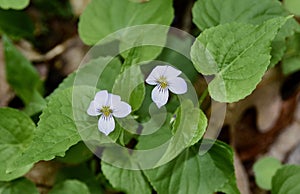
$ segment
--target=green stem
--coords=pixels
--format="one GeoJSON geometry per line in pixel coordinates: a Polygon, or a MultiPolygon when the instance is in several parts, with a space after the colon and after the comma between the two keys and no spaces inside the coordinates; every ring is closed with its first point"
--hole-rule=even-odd
{"type": "Polygon", "coordinates": [[[135,47],[131,49],[128,54],[126,58],[125,59],[124,63],[122,65],[121,69],[121,73],[124,72],[125,69],[131,66],[136,56],[136,49],[135,47]]]}
{"type": "Polygon", "coordinates": [[[208,93],[208,88],[206,88],[203,92],[198,101],[199,105],[200,108],[202,104],[206,97],[207,97],[208,93]]]}

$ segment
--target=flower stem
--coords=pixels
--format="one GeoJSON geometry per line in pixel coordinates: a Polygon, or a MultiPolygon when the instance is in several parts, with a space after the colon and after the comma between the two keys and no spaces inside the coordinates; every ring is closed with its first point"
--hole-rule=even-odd
{"type": "Polygon", "coordinates": [[[206,97],[207,97],[208,93],[208,88],[206,88],[203,92],[198,101],[199,105],[200,109],[201,107],[201,106],[206,97]]]}
{"type": "Polygon", "coordinates": [[[141,53],[140,52],[137,48],[138,42],[141,42],[142,41],[141,37],[137,37],[140,39],[137,39],[134,43],[133,48],[130,49],[128,54],[127,57],[126,57],[121,69],[121,73],[125,71],[124,70],[132,65],[134,65],[139,58],[141,53]]]}

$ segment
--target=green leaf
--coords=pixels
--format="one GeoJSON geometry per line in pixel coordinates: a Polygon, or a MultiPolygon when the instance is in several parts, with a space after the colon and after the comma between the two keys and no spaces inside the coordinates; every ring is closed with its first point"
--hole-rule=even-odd
{"type": "Polygon", "coordinates": [[[102,89],[100,90],[105,90],[112,91],[116,81],[118,78],[119,74],[121,70],[121,63],[118,59],[114,59],[106,66],[101,75],[97,84],[97,88],[102,89]]]}
{"type": "Polygon", "coordinates": [[[170,118],[167,118],[163,126],[156,132],[152,134],[143,136],[139,138],[139,142],[137,146],[138,149],[145,149],[150,150],[149,154],[147,155],[144,154],[141,160],[145,160],[151,162],[158,161],[154,164],[158,166],[168,162],[177,156],[186,148],[193,145],[201,139],[205,131],[207,124],[207,119],[204,113],[198,108],[194,107],[193,103],[189,100],[184,100],[179,107],[176,112],[176,117],[174,125],[172,128],[173,135],[170,134],[169,123],[171,122],[168,122],[170,118]],[[153,149],[153,152],[150,151],[153,149]]]}
{"type": "Polygon", "coordinates": [[[100,0],[102,1],[93,0],[86,8],[80,18],[79,25],[79,34],[81,38],[86,44],[91,45],[96,44],[100,40],[106,36],[114,32],[123,28],[137,25],[146,24],[160,24],[167,25],[171,24],[173,18],[173,14],[172,1],[168,0],[160,1],[162,0],[151,0],[151,1],[139,4],[125,0],[100,0]]]}
{"type": "Polygon", "coordinates": [[[22,100],[26,106],[25,112],[27,112],[30,116],[42,110],[46,104],[45,100],[43,98],[39,92],[41,89],[43,84],[39,77],[38,73],[31,63],[17,50],[8,38],[4,36],[3,39],[5,60],[6,70],[6,74],[7,80],[16,93],[22,100]]]}
{"type": "Polygon", "coordinates": [[[179,107],[176,112],[177,113],[174,125],[172,130],[173,134],[174,134],[170,140],[168,147],[165,152],[163,156],[159,160],[158,164],[167,162],[176,156],[180,153],[186,148],[195,144],[201,139],[204,134],[205,130],[207,126],[207,119],[205,115],[199,108],[195,107],[190,100],[184,100],[179,107]]]}
{"type": "Polygon", "coordinates": [[[67,180],[63,182],[63,183],[55,185],[53,189],[48,193],[50,194],[90,194],[88,187],[83,183],[77,180],[67,180]]]}
{"type": "Polygon", "coordinates": [[[8,173],[6,171],[9,164],[15,161],[18,156],[22,154],[22,153],[28,146],[32,140],[34,129],[35,131],[35,125],[31,119],[25,114],[15,109],[9,108],[0,108],[0,156],[1,154],[0,161],[1,165],[0,166],[0,181],[8,181],[19,177],[23,175],[29,171],[32,166],[30,163],[22,168],[12,172],[8,173]]]}
{"type": "Polygon", "coordinates": [[[149,184],[145,178],[141,170],[130,170],[118,168],[110,165],[102,161],[101,163],[101,167],[103,172],[105,176],[113,187],[119,190],[124,191],[127,193],[134,194],[141,194],[139,193],[146,194],[151,194],[151,189],[149,184]]]}
{"type": "Polygon", "coordinates": [[[268,0],[262,0],[258,2],[251,0],[242,0],[238,1],[232,0],[198,0],[194,5],[192,10],[193,16],[193,22],[202,30],[221,24],[231,23],[232,22],[247,23],[256,24],[260,24],[267,20],[281,16],[286,16],[286,12],[281,5],[280,1],[268,0]]]}
{"type": "Polygon", "coordinates": [[[91,60],[75,72],[71,74],[66,78],[63,81],[59,86],[51,95],[53,95],[58,92],[71,87],[75,86],[86,85],[91,87],[95,86],[101,90],[106,90],[111,91],[116,79],[120,72],[121,68],[121,64],[119,60],[117,59],[112,59],[112,57],[98,57],[100,58],[93,59],[91,60]]]}
{"type": "Polygon", "coordinates": [[[0,194],[19,194],[23,193],[34,194],[39,194],[38,190],[37,189],[34,184],[30,181],[24,178],[19,179],[15,180],[14,180],[10,182],[0,182],[0,194]]]}
{"type": "MultiPolygon", "coordinates": [[[[129,57],[132,48],[137,51],[135,55],[135,63],[146,61],[156,58],[161,51],[166,41],[166,37],[169,29],[168,25],[172,24],[173,14],[172,0],[164,0],[166,1],[154,0],[139,4],[125,0],[107,0],[97,1],[93,0],[87,7],[80,18],[79,27],[79,34],[82,40],[87,44],[91,45],[105,43],[117,40],[119,41],[119,53],[125,58],[129,57]]],[[[115,54],[109,54],[113,56],[115,54]]]]}
{"type": "Polygon", "coordinates": [[[112,93],[121,96],[122,101],[128,102],[131,106],[133,111],[137,110],[142,104],[144,99],[145,93],[144,77],[141,71],[140,66],[136,65],[134,65],[126,69],[120,74],[119,75],[115,81],[112,91],[112,93]]]}
{"type": "Polygon", "coordinates": [[[201,110],[197,108],[193,108],[191,104],[185,103],[189,101],[184,101],[181,106],[177,109],[175,114],[176,118],[172,129],[172,133],[176,135],[177,130],[181,128],[187,128],[196,129],[193,133],[193,137],[190,141],[189,146],[196,144],[202,137],[204,134],[207,124],[207,119],[205,115],[201,110]],[[189,114],[195,114],[195,118],[190,118],[193,117],[189,114]],[[194,113],[189,112],[192,110],[194,113]],[[200,112],[197,115],[196,112],[200,112]],[[193,127],[194,124],[198,124],[194,126],[193,127]]]}
{"type": "MultiPolygon", "coordinates": [[[[289,14],[283,7],[279,1],[273,0],[262,0],[258,1],[248,0],[242,0],[238,1],[232,0],[198,0],[194,5],[192,12],[193,12],[193,22],[202,30],[221,24],[224,24],[233,22],[244,23],[248,23],[252,24],[259,25],[268,20],[274,18],[281,16],[286,16],[289,14]]],[[[285,44],[284,40],[293,34],[297,25],[299,29],[299,25],[294,19],[287,22],[281,30],[284,32],[279,32],[272,44],[272,52],[271,67],[275,65],[283,56],[285,49],[285,44]]]]}
{"type": "Polygon", "coordinates": [[[33,141],[20,157],[10,166],[12,169],[16,169],[32,163],[34,163],[40,160],[50,160],[57,156],[64,156],[66,150],[73,145],[80,141],[80,137],[78,133],[73,119],[72,100],[72,89],[66,89],[57,94],[53,96],[49,102],[47,107],[44,109],[34,135],[33,141]]]}
{"type": "Polygon", "coordinates": [[[31,0],[0,0],[0,7],[3,9],[22,9],[28,6],[29,5],[29,1],[31,0]]]}
{"type": "Polygon", "coordinates": [[[88,187],[91,194],[100,194],[104,193],[102,190],[101,186],[99,183],[99,181],[91,170],[86,163],[84,163],[79,165],[73,166],[75,165],[65,167],[60,169],[56,176],[56,184],[58,184],[66,180],[71,179],[76,179],[86,184],[88,187]]]}
{"type": "Polygon", "coordinates": [[[58,161],[70,164],[78,164],[86,161],[92,157],[93,155],[93,154],[87,147],[84,143],[85,142],[80,142],[70,148],[66,153],[64,157],[58,157],[56,158],[58,161]]]}
{"type": "MultiPolygon", "coordinates": [[[[34,28],[34,24],[33,22],[26,13],[22,11],[10,10],[1,10],[0,8],[0,33],[2,34],[6,34],[12,38],[17,39],[23,38],[27,38],[31,39],[33,38],[34,28]]],[[[10,1],[12,0],[7,0],[10,1]]]]}
{"type": "Polygon", "coordinates": [[[300,177],[300,166],[292,165],[286,165],[278,170],[274,176],[272,180],[272,194],[296,194],[300,193],[300,187],[299,183],[300,177]]]}
{"type": "Polygon", "coordinates": [[[286,22],[287,18],[281,17],[269,20],[263,24],[258,26],[254,26],[249,24],[235,23],[226,24],[211,28],[201,33],[196,42],[193,44],[191,52],[191,57],[195,67],[199,72],[205,75],[215,75],[214,79],[209,84],[208,88],[211,96],[214,100],[222,102],[234,102],[244,98],[252,92],[261,80],[270,63],[270,46],[271,42],[275,37],[281,26],[286,22]]]}
{"type": "Polygon", "coordinates": [[[283,3],[284,6],[289,12],[298,16],[300,15],[300,1],[296,0],[284,0],[283,3]]]}
{"type": "Polygon", "coordinates": [[[136,26],[129,28],[123,29],[119,32],[112,35],[112,37],[116,36],[115,38],[120,39],[120,44],[119,49],[123,57],[127,60],[128,57],[133,57],[134,59],[132,64],[137,64],[140,62],[149,61],[157,58],[165,46],[169,29],[169,26],[151,24],[153,25],[142,25],[136,26]],[[133,49],[135,51],[133,56],[130,56],[133,49]],[[122,34],[121,36],[118,34],[122,34]]]}
{"type": "Polygon", "coordinates": [[[287,75],[295,72],[299,70],[300,70],[300,52],[299,54],[300,46],[300,33],[296,33],[294,36],[290,37],[287,41],[287,50],[283,58],[282,63],[282,69],[284,74],[287,75]]]}
{"type": "MultiPolygon", "coordinates": [[[[113,164],[118,167],[124,167],[127,169],[140,169],[156,167],[164,164],[170,161],[180,154],[184,149],[196,143],[203,135],[207,125],[207,120],[204,114],[198,107],[195,107],[191,100],[182,100],[179,112],[176,116],[176,125],[174,128],[175,133],[171,135],[170,124],[170,114],[168,117],[165,108],[159,109],[154,105],[157,110],[150,108],[150,113],[153,117],[146,123],[139,127],[143,136],[138,138],[140,142],[136,145],[136,149],[129,153],[127,148],[120,148],[120,146],[107,146],[102,155],[102,160],[108,163],[113,164]]],[[[127,129],[131,130],[129,127],[134,125],[135,123],[132,124],[124,118],[124,123],[130,125],[127,129]]]]}
{"type": "Polygon", "coordinates": [[[278,169],[282,166],[280,161],[272,157],[266,157],[259,160],[254,164],[253,168],[255,176],[255,180],[256,182],[259,187],[264,189],[269,190],[271,189],[271,184],[272,178],[275,174],[278,169]]]}
{"type": "Polygon", "coordinates": [[[294,19],[289,19],[283,26],[279,31],[277,35],[273,41],[271,45],[272,48],[271,53],[272,59],[271,57],[271,62],[269,68],[273,67],[283,58],[284,54],[286,51],[287,47],[286,43],[286,39],[291,37],[293,36],[295,32],[300,32],[300,26],[298,22],[294,19]]]}
{"type": "MultiPolygon", "coordinates": [[[[58,92],[50,98],[48,106],[44,109],[34,135],[33,141],[20,157],[17,158],[14,163],[10,164],[10,169],[13,170],[41,160],[50,160],[58,156],[63,157],[68,149],[72,146],[78,143],[81,139],[88,140],[100,138],[104,142],[108,140],[102,138],[110,139],[98,131],[97,122],[98,124],[97,117],[91,117],[86,112],[90,102],[93,99],[95,91],[85,87],[78,89],[74,88],[69,88],[58,92]],[[78,99],[74,97],[78,95],[78,99]]],[[[119,132],[116,131],[109,137],[116,138],[119,136],[114,137],[114,134],[119,132]]]]}
{"type": "Polygon", "coordinates": [[[232,179],[228,181],[230,182],[227,182],[223,187],[219,189],[217,189],[221,192],[228,194],[239,194],[240,192],[237,186],[236,182],[236,178],[230,178],[232,179]]]}
{"type": "Polygon", "coordinates": [[[239,193],[235,181],[235,177],[233,163],[233,154],[231,148],[227,145],[218,141],[214,142],[210,140],[203,140],[199,152],[199,146],[194,146],[187,149],[176,158],[170,162],[160,167],[154,169],[143,171],[151,184],[158,193],[178,193],[182,194],[187,193],[200,193],[211,194],[218,191],[222,191],[222,189],[227,184],[231,184],[234,192],[227,194],[232,194],[239,193]]]}
{"type": "MultiPolygon", "coordinates": [[[[72,146],[76,144],[81,140],[95,140],[103,142],[102,143],[114,141],[118,138],[120,131],[117,127],[115,131],[107,137],[98,131],[98,118],[89,116],[86,112],[91,101],[92,101],[97,90],[96,86],[109,79],[109,75],[101,78],[101,74],[105,68],[105,63],[110,61],[111,58],[99,58],[92,61],[72,75],[51,95],[47,106],[43,111],[32,143],[16,161],[9,166],[11,170],[17,169],[26,165],[42,160],[50,160],[58,156],[63,157],[68,149],[72,146]]],[[[117,60],[113,60],[107,65],[112,65],[121,63],[117,60]]]]}
{"type": "MultiPolygon", "coordinates": [[[[171,115],[169,114],[165,120],[165,121],[161,127],[154,132],[146,135],[142,135],[138,137],[138,142],[136,146],[139,150],[145,150],[154,148],[159,146],[163,144],[169,140],[172,136],[170,123],[171,115]]],[[[157,128],[157,123],[156,123],[158,119],[157,117],[162,117],[162,115],[157,113],[150,118],[153,119],[153,122],[149,121],[148,123],[143,125],[143,130],[145,130],[149,129],[153,130],[157,128]]]]}
{"type": "Polygon", "coordinates": [[[194,40],[188,36],[181,37],[183,36],[175,34],[171,34],[167,36],[169,37],[168,38],[166,46],[162,52],[159,56],[157,60],[160,60],[168,63],[171,64],[178,69],[182,70],[183,74],[187,76],[191,82],[192,84],[196,81],[198,77],[198,73],[193,66],[191,61],[185,56],[189,56],[192,44],[194,40]],[[178,48],[179,52],[173,50],[168,48],[178,48]]]}

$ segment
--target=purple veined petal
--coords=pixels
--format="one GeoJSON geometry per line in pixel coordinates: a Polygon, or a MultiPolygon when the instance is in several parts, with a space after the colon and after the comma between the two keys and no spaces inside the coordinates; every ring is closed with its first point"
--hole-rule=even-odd
{"type": "Polygon", "coordinates": [[[168,100],[169,94],[168,89],[160,89],[159,86],[156,86],[152,91],[152,95],[151,95],[153,102],[158,106],[156,107],[160,108],[166,104],[168,100]]]}
{"type": "Polygon", "coordinates": [[[103,115],[101,115],[99,120],[98,123],[98,127],[99,131],[103,133],[107,136],[115,129],[115,122],[113,117],[112,116],[106,117],[103,115]]]}
{"type": "Polygon", "coordinates": [[[145,82],[151,85],[155,85],[157,84],[157,80],[163,75],[164,75],[165,72],[167,68],[167,66],[156,66],[151,72],[145,81],[147,81],[145,82]]]}
{"type": "Polygon", "coordinates": [[[171,92],[175,94],[183,94],[187,92],[187,84],[185,80],[182,78],[180,77],[176,77],[169,80],[169,85],[168,87],[171,92]]]}
{"type": "Polygon", "coordinates": [[[114,116],[118,118],[123,118],[127,116],[131,113],[132,110],[130,105],[127,103],[122,101],[120,102],[117,104],[116,104],[112,107],[113,111],[112,115],[113,113],[113,117],[114,116]]]}
{"type": "Polygon", "coordinates": [[[107,90],[103,90],[98,92],[97,92],[94,99],[96,105],[100,107],[105,106],[107,106],[108,94],[107,90]]]}
{"type": "Polygon", "coordinates": [[[164,73],[164,75],[167,79],[168,80],[178,76],[182,73],[180,70],[176,69],[175,68],[171,66],[167,66],[167,68],[164,73]]]}
{"type": "Polygon", "coordinates": [[[88,111],[87,109],[87,114],[91,116],[97,116],[101,114],[99,110],[101,107],[97,106],[95,103],[95,101],[92,101],[89,106],[88,111]]]}

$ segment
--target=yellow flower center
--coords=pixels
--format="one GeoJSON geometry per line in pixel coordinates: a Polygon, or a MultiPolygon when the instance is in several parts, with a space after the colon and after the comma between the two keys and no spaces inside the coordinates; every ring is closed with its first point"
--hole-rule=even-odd
{"type": "Polygon", "coordinates": [[[168,84],[166,77],[162,76],[158,79],[158,83],[159,83],[161,88],[163,89],[167,88],[168,84]]]}
{"type": "Polygon", "coordinates": [[[101,110],[99,111],[103,113],[103,115],[107,117],[110,116],[111,112],[112,114],[112,111],[109,106],[103,106],[101,110]]]}

